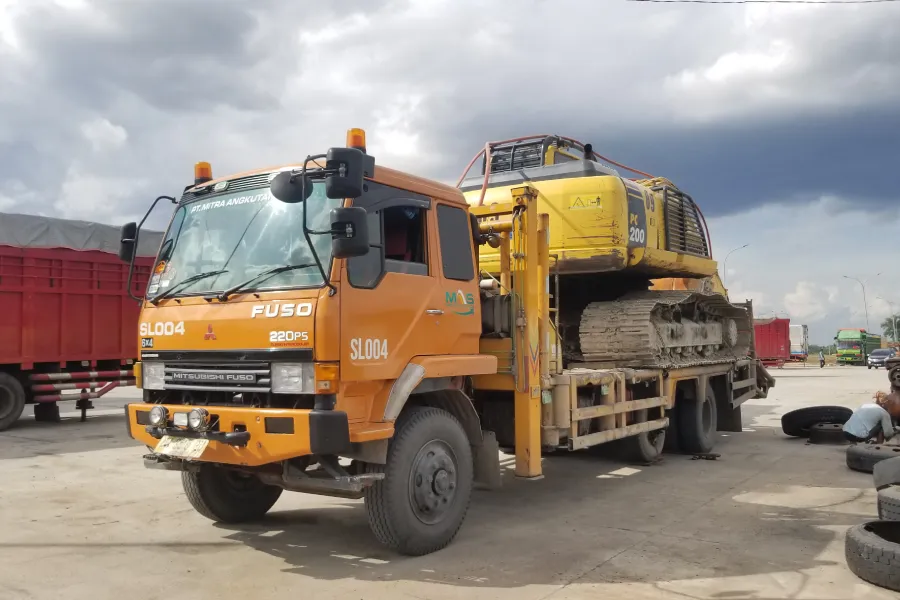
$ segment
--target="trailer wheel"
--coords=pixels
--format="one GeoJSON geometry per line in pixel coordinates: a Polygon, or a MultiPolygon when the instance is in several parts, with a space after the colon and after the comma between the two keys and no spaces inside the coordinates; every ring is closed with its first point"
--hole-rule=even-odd
{"type": "Polygon", "coordinates": [[[20,382],[14,377],[7,373],[0,373],[0,431],[7,429],[18,420],[24,410],[25,402],[25,391],[20,382]]]}
{"type": "Polygon", "coordinates": [[[879,520],[894,521],[900,521],[900,487],[892,486],[878,491],[877,496],[877,503],[879,520]]]}
{"type": "MultiPolygon", "coordinates": [[[[648,463],[656,461],[662,455],[666,440],[666,429],[658,429],[652,431],[643,433],[625,438],[622,440],[622,449],[626,459],[632,461],[640,463],[648,463]]],[[[648,410],[644,410],[634,411],[635,423],[647,422],[647,416],[648,410]]]]}
{"type": "Polygon", "coordinates": [[[210,520],[227,523],[239,523],[259,519],[267,513],[279,498],[283,490],[278,487],[265,484],[253,475],[248,475],[210,464],[204,464],[195,472],[182,471],[182,482],[184,490],[190,503],[197,512],[210,520]]]}
{"type": "Polygon", "coordinates": [[[711,384],[707,383],[704,399],[697,401],[688,400],[678,409],[679,423],[679,431],[681,446],[686,453],[708,453],[713,449],[715,442],[715,436],[717,428],[717,404],[715,394],[711,384]]]}
{"type": "Polygon", "coordinates": [[[871,521],[849,528],[845,538],[845,556],[849,569],[860,578],[875,585],[891,590],[900,591],[900,571],[897,567],[900,562],[900,522],[892,521],[871,521]]]}
{"type": "Polygon", "coordinates": [[[467,512],[473,485],[473,461],[470,443],[459,421],[446,411],[432,407],[412,407],[398,419],[395,437],[391,440],[386,465],[367,464],[368,472],[385,472],[385,478],[365,489],[365,503],[369,524],[377,539],[389,548],[404,555],[419,556],[440,550],[451,542],[459,530],[467,512]]]}

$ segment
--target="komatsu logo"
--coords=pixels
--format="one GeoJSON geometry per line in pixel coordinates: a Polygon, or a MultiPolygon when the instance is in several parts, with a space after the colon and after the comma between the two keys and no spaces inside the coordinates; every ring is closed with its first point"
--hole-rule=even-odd
{"type": "Polygon", "coordinates": [[[252,306],[251,311],[251,318],[256,318],[259,316],[266,318],[285,317],[300,317],[311,316],[313,307],[311,303],[273,303],[271,304],[261,304],[252,306]]]}

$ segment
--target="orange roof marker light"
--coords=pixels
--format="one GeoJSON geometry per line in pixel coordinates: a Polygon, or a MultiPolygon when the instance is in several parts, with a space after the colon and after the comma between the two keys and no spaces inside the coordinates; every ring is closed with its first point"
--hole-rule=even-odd
{"type": "Polygon", "coordinates": [[[201,161],[196,163],[194,167],[195,185],[197,185],[213,180],[212,169],[210,163],[201,161]]]}
{"type": "Polygon", "coordinates": [[[353,128],[348,130],[347,135],[347,147],[357,149],[365,153],[366,151],[366,135],[364,130],[359,128],[353,128]]]}

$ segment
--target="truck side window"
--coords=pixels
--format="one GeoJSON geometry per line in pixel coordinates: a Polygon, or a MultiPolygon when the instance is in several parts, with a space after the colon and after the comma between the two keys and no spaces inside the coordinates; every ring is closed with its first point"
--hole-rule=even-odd
{"type": "Polygon", "coordinates": [[[384,229],[384,250],[386,271],[423,275],[428,275],[426,252],[426,213],[424,209],[413,206],[392,206],[381,211],[384,229]]]}
{"type": "Polygon", "coordinates": [[[420,194],[369,181],[367,192],[361,197],[354,200],[353,205],[367,210],[370,249],[366,255],[352,258],[347,261],[348,282],[354,287],[371,289],[377,287],[386,272],[391,272],[425,276],[429,275],[427,226],[428,211],[432,206],[432,199],[420,194]]]}
{"type": "Polygon", "coordinates": [[[437,207],[437,215],[441,256],[444,278],[463,281],[471,281],[475,276],[472,249],[472,237],[470,221],[465,210],[440,203],[437,207]]]}

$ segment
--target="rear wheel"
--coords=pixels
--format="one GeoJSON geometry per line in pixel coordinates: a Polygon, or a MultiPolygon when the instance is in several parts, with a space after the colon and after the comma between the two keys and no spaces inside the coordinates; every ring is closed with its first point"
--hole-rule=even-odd
{"type": "Polygon", "coordinates": [[[401,554],[417,556],[437,551],[449,544],[456,535],[466,515],[473,485],[473,461],[470,443],[460,423],[446,411],[432,407],[412,407],[399,418],[395,435],[390,444],[386,466],[368,464],[369,472],[384,472],[386,477],[365,490],[365,503],[370,527],[380,542],[401,554]]]}
{"type": "Polygon", "coordinates": [[[195,510],[205,517],[216,522],[237,523],[259,519],[267,513],[279,498],[283,490],[278,487],[265,484],[255,476],[246,474],[209,464],[203,464],[197,472],[182,472],[182,484],[189,501],[195,510]]]}
{"type": "Polygon", "coordinates": [[[712,387],[708,382],[704,395],[700,401],[685,400],[678,411],[679,421],[679,431],[681,446],[686,453],[708,453],[714,448],[717,420],[717,409],[715,393],[712,387]]]}
{"type": "MultiPolygon", "coordinates": [[[[666,438],[666,429],[658,429],[621,439],[623,453],[626,459],[632,461],[640,463],[649,463],[658,460],[664,449],[666,438]]],[[[648,410],[634,411],[635,423],[642,423],[648,420],[648,410]]]]}
{"type": "Polygon", "coordinates": [[[25,402],[25,392],[20,382],[14,377],[7,373],[0,373],[0,431],[7,429],[18,420],[24,410],[25,402]]]}

